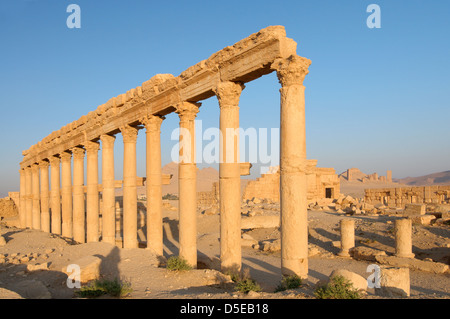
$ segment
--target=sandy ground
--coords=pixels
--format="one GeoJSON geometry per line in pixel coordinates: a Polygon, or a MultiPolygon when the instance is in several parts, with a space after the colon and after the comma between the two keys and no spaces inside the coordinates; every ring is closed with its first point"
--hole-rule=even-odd
{"type": "MultiPolygon", "coordinates": [[[[66,286],[67,275],[61,272],[62,268],[83,256],[95,255],[102,259],[101,273],[104,278],[120,278],[131,283],[133,291],[127,298],[139,299],[150,298],[313,298],[314,287],[317,281],[327,278],[334,269],[349,270],[368,278],[367,267],[371,262],[358,261],[335,256],[339,249],[333,246],[331,242],[339,240],[339,220],[343,217],[333,211],[309,211],[309,242],[321,253],[309,258],[309,278],[301,288],[278,293],[273,293],[281,279],[280,266],[280,252],[266,252],[249,247],[243,247],[242,254],[243,268],[249,268],[251,277],[259,283],[264,291],[247,295],[236,292],[232,285],[219,285],[213,279],[215,272],[208,269],[198,269],[185,272],[172,272],[163,267],[158,267],[158,260],[148,249],[121,249],[106,243],[97,243],[75,244],[69,240],[37,230],[2,227],[1,232],[7,242],[0,251],[7,258],[16,253],[33,258],[31,260],[17,264],[6,263],[0,264],[0,288],[4,288],[2,297],[8,290],[26,298],[36,297],[27,287],[36,286],[36,282],[41,282],[53,298],[75,298],[74,290],[66,286]],[[38,264],[49,262],[49,269],[29,272],[26,268],[28,264],[38,264]]],[[[413,251],[419,259],[431,258],[435,261],[449,263],[450,249],[446,246],[450,241],[450,226],[413,226],[413,251]]],[[[360,216],[356,217],[356,245],[364,245],[384,250],[389,254],[394,252],[394,238],[391,231],[393,217],[380,215],[374,216],[360,216]]],[[[198,213],[198,246],[200,266],[214,268],[218,266],[217,259],[219,255],[219,215],[206,215],[198,213]]],[[[450,274],[437,274],[410,270],[411,298],[450,298],[450,274]]],[[[167,209],[164,213],[164,240],[166,257],[178,254],[178,211],[167,209]]],[[[277,228],[247,230],[245,232],[257,241],[276,240],[280,235],[277,228]]],[[[263,210],[263,214],[279,214],[272,204],[269,210],[263,210]]],[[[378,298],[371,289],[365,298],[378,298]]]]}

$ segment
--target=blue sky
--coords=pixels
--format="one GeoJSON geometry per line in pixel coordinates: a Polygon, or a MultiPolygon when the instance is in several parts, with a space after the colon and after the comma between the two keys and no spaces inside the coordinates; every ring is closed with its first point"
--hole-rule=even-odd
{"type": "MultiPolygon", "coordinates": [[[[366,173],[378,172],[381,176],[390,168],[394,178],[418,176],[450,169],[450,131],[448,127],[450,116],[450,18],[450,1],[237,1],[171,1],[3,0],[0,5],[0,131],[2,135],[0,163],[0,197],[18,189],[21,153],[50,133],[88,113],[111,98],[138,86],[158,73],[170,73],[176,76],[193,64],[269,25],[284,25],[288,36],[298,42],[297,53],[312,60],[306,80],[306,113],[307,157],[317,160],[320,167],[334,167],[338,174],[350,167],[357,167],[366,173]],[[368,29],[366,7],[373,2],[381,7],[381,29],[368,29]],[[81,29],[67,29],[67,5],[77,3],[81,9],[81,29]]],[[[273,73],[247,84],[241,96],[240,121],[242,128],[279,128],[279,83],[273,73]]],[[[170,162],[171,149],[176,142],[170,139],[171,132],[178,126],[178,117],[171,113],[164,122],[162,137],[163,164],[170,162]]],[[[204,101],[198,116],[204,128],[218,126],[218,103],[214,97],[204,101]]],[[[145,133],[141,130],[138,137],[138,176],[145,176],[145,133]]],[[[116,178],[121,179],[122,141],[118,134],[116,142],[116,178]]]]}

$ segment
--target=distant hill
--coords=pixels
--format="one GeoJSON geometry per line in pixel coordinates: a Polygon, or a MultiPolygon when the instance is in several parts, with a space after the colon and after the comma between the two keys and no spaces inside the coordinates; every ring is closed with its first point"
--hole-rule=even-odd
{"type": "Polygon", "coordinates": [[[450,185],[450,171],[445,171],[443,172],[435,173],[423,176],[415,177],[409,177],[401,179],[394,179],[394,181],[403,184],[414,186],[420,186],[443,185],[450,185]]]}

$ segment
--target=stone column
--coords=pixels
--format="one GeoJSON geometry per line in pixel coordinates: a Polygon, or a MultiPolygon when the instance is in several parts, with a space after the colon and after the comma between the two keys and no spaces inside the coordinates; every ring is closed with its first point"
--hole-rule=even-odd
{"type": "Polygon", "coordinates": [[[147,218],[146,224],[147,226],[147,248],[152,250],[156,254],[162,256],[163,254],[163,235],[162,212],[162,182],[161,159],[160,127],[165,117],[150,115],[141,120],[146,129],[146,176],[147,218]]]}
{"type": "Polygon", "coordinates": [[[61,161],[61,193],[62,215],[62,236],[72,238],[73,230],[73,223],[72,196],[71,157],[72,157],[71,153],[65,152],[60,153],[61,161]]]}
{"type": "Polygon", "coordinates": [[[87,172],[86,177],[87,190],[86,197],[86,224],[87,242],[99,242],[99,203],[98,180],[98,157],[99,143],[89,141],[84,144],[87,152],[87,163],[86,168],[87,172]]]}
{"type": "Polygon", "coordinates": [[[26,176],[25,169],[20,168],[19,172],[20,176],[20,189],[19,193],[20,197],[19,204],[20,205],[19,210],[19,220],[21,229],[26,227],[26,176]]]}
{"type": "Polygon", "coordinates": [[[180,120],[180,149],[179,154],[180,156],[178,170],[179,168],[179,178],[178,182],[179,188],[179,253],[180,257],[186,260],[188,264],[195,268],[197,267],[197,215],[196,210],[197,206],[196,199],[196,169],[197,171],[195,156],[195,119],[200,104],[186,102],[178,103],[176,112],[179,116],[180,120]]]}
{"type": "Polygon", "coordinates": [[[25,183],[26,203],[26,219],[25,217],[26,223],[26,227],[28,228],[32,228],[32,208],[33,204],[32,193],[32,178],[31,167],[26,167],[25,170],[25,183]]]}
{"type": "Polygon", "coordinates": [[[138,129],[127,125],[120,127],[123,136],[124,148],[123,180],[123,248],[138,248],[137,235],[137,191],[136,180],[137,176],[136,169],[136,144],[138,129]]]}
{"type": "Polygon", "coordinates": [[[73,239],[80,243],[84,243],[86,234],[85,229],[85,210],[84,187],[84,164],[85,150],[80,147],[72,147],[73,161],[73,187],[72,191],[73,195],[73,239]]]}
{"type": "Polygon", "coordinates": [[[412,223],[411,219],[405,218],[403,219],[399,219],[395,221],[395,230],[396,250],[395,255],[398,257],[412,258],[415,256],[412,252],[412,239],[411,235],[412,229],[412,223]]]}
{"type": "Polygon", "coordinates": [[[221,138],[220,142],[219,184],[220,226],[220,250],[221,270],[237,273],[241,270],[241,206],[240,183],[239,127],[239,101],[241,93],[244,88],[244,84],[231,82],[220,82],[217,86],[214,91],[218,99],[220,108],[220,125],[221,138]]]}
{"type": "Polygon", "coordinates": [[[295,274],[306,279],[308,275],[308,231],[307,208],[307,180],[305,172],[307,164],[306,158],[305,113],[305,101],[303,81],[307,73],[311,61],[295,55],[285,59],[279,59],[271,65],[277,72],[278,79],[282,86],[280,90],[280,195],[281,233],[281,267],[283,276],[295,274]]]}
{"type": "Polygon", "coordinates": [[[50,163],[51,179],[50,207],[51,209],[51,232],[55,234],[61,235],[61,203],[60,180],[60,163],[61,161],[59,157],[53,156],[49,158],[50,163]]]}
{"type": "Polygon", "coordinates": [[[340,222],[341,244],[341,250],[338,254],[339,256],[344,257],[350,257],[349,250],[355,246],[355,233],[354,229],[355,225],[355,221],[352,219],[341,219],[340,222]]]}
{"type": "Polygon", "coordinates": [[[100,136],[102,147],[102,206],[103,204],[102,213],[102,241],[115,245],[115,199],[114,176],[114,145],[115,137],[106,134],[100,136]]]}
{"type": "Polygon", "coordinates": [[[39,173],[39,167],[37,163],[36,163],[32,165],[32,202],[33,200],[32,209],[32,228],[35,229],[40,229],[41,216],[40,215],[40,196],[39,173]]]}
{"type": "Polygon", "coordinates": [[[39,161],[41,190],[40,189],[41,215],[41,229],[46,232],[50,232],[50,223],[49,200],[49,162],[45,161],[39,161]]]}

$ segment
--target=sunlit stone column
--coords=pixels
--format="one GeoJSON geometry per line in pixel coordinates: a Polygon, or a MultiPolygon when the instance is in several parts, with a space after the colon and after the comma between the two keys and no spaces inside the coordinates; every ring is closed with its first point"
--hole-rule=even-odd
{"type": "Polygon", "coordinates": [[[60,162],[61,162],[60,158],[52,155],[49,159],[50,163],[51,185],[50,199],[51,217],[51,233],[61,235],[61,202],[60,179],[60,162]]]}
{"type": "Polygon", "coordinates": [[[114,176],[114,147],[115,137],[106,134],[100,136],[102,147],[102,206],[103,204],[102,213],[102,241],[115,245],[115,199],[114,176]]]}
{"type": "Polygon", "coordinates": [[[180,147],[179,154],[179,210],[179,253],[180,257],[186,260],[188,264],[195,268],[197,267],[197,215],[196,210],[197,206],[196,199],[196,176],[195,141],[195,119],[200,104],[186,102],[182,102],[177,105],[176,113],[180,116],[180,138],[179,142],[180,147]]]}
{"type": "Polygon", "coordinates": [[[162,211],[162,183],[161,154],[160,129],[164,117],[153,115],[148,115],[140,121],[145,125],[146,131],[146,175],[147,219],[146,223],[147,227],[147,248],[152,250],[156,254],[162,256],[163,254],[163,234],[162,211]]]}
{"type": "Polygon", "coordinates": [[[21,229],[26,227],[26,176],[25,169],[20,168],[19,172],[20,176],[20,189],[19,193],[20,197],[19,202],[20,207],[19,208],[19,220],[21,229]]]}
{"type": "Polygon", "coordinates": [[[138,132],[138,129],[127,125],[120,127],[123,136],[124,150],[123,175],[123,248],[138,248],[137,235],[137,191],[136,180],[137,176],[136,165],[136,144],[138,132]]]}
{"type": "Polygon", "coordinates": [[[40,195],[39,174],[39,167],[37,163],[36,163],[32,165],[32,196],[33,200],[32,217],[32,228],[35,229],[40,229],[41,216],[40,215],[40,195]]]}
{"type": "Polygon", "coordinates": [[[73,233],[73,219],[72,200],[72,186],[71,157],[72,157],[71,153],[65,152],[60,153],[61,161],[61,193],[62,215],[62,236],[71,238],[73,233]]]}
{"type": "Polygon", "coordinates": [[[86,196],[86,222],[87,242],[99,242],[99,203],[98,180],[98,157],[99,143],[89,141],[84,144],[87,154],[87,160],[86,171],[87,169],[86,180],[87,189],[86,196]]]}
{"type": "Polygon", "coordinates": [[[355,245],[355,221],[352,219],[341,219],[340,222],[341,244],[341,249],[338,255],[342,257],[349,257],[350,255],[350,249],[354,247],[355,245]]]}
{"type": "Polygon", "coordinates": [[[396,248],[395,255],[398,257],[412,258],[415,256],[412,252],[412,220],[408,218],[401,219],[395,220],[395,236],[396,248]]]}
{"type": "Polygon", "coordinates": [[[307,203],[306,154],[305,119],[305,101],[303,81],[307,73],[311,61],[305,58],[294,55],[286,59],[279,59],[271,65],[277,72],[278,79],[282,86],[280,90],[280,182],[281,235],[281,267],[283,275],[291,275],[295,274],[302,278],[308,278],[308,236],[307,203]]]}
{"type": "Polygon", "coordinates": [[[221,267],[222,271],[240,272],[241,266],[241,229],[240,225],[241,219],[240,171],[239,144],[239,101],[241,93],[244,88],[243,84],[231,82],[220,82],[215,90],[215,93],[218,99],[220,108],[220,130],[221,134],[220,147],[219,181],[220,219],[220,253],[221,267]]]}
{"type": "Polygon", "coordinates": [[[80,147],[72,147],[73,161],[73,187],[72,191],[73,195],[73,239],[78,242],[83,243],[85,242],[85,217],[84,184],[84,162],[85,150],[80,147]]]}
{"type": "Polygon", "coordinates": [[[40,175],[40,193],[41,225],[41,229],[46,232],[50,232],[50,223],[49,200],[49,162],[45,161],[39,161],[40,175]]]}
{"type": "Polygon", "coordinates": [[[31,167],[26,167],[25,170],[25,183],[26,203],[26,227],[28,228],[32,228],[32,209],[33,205],[32,192],[32,176],[31,167]]]}

